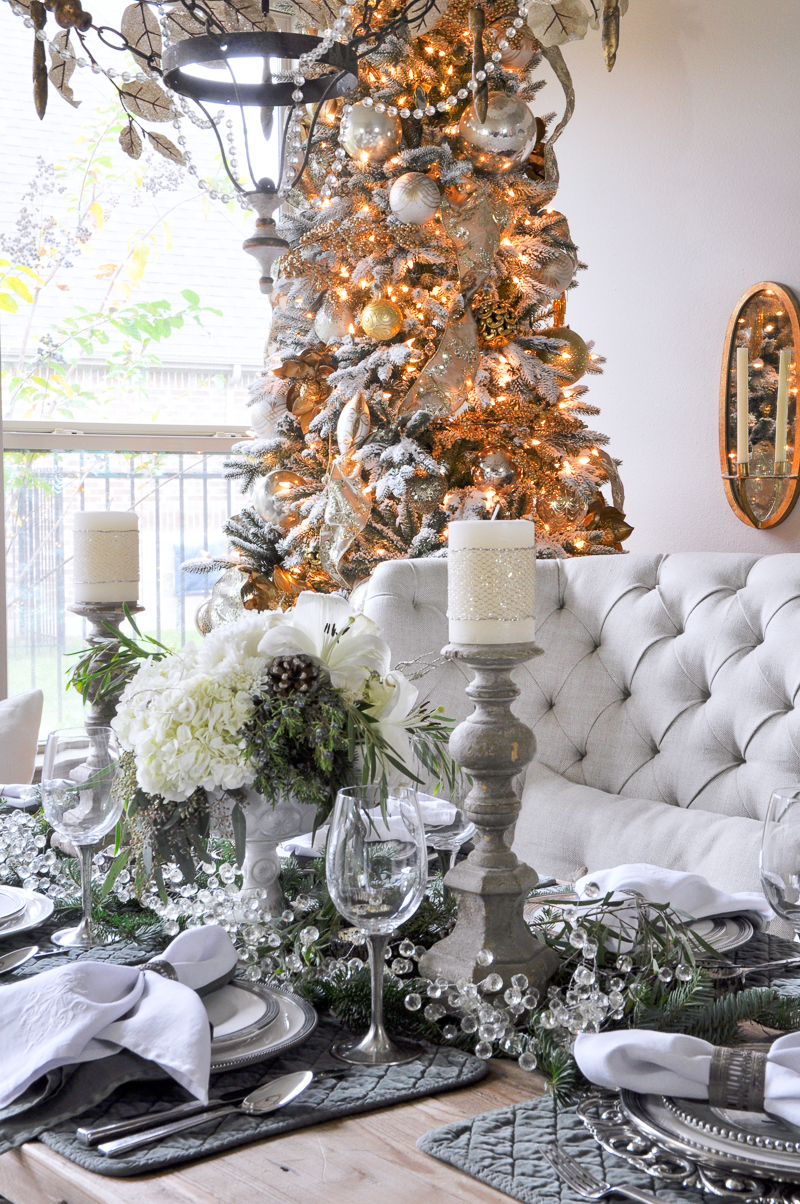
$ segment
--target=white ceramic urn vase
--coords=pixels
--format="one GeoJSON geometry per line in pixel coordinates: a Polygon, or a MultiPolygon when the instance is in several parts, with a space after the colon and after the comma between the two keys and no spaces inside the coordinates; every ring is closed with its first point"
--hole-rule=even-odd
{"type": "Polygon", "coordinates": [[[261,909],[271,915],[277,915],[284,910],[285,902],[279,879],[280,863],[276,850],[279,843],[312,830],[316,809],[313,805],[298,803],[291,800],[282,800],[274,805],[255,791],[248,790],[246,799],[242,806],[246,827],[246,841],[244,861],[242,866],[243,880],[241,896],[244,901],[259,891],[265,892],[261,909]]]}

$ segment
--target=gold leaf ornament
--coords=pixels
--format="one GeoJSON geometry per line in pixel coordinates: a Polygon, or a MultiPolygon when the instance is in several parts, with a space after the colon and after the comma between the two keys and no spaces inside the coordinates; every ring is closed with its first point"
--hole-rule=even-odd
{"type": "Polygon", "coordinates": [[[179,165],[184,165],[186,161],[184,154],[167,138],[163,135],[155,132],[147,131],[147,138],[152,147],[161,155],[171,161],[179,165]]]}
{"type": "Polygon", "coordinates": [[[160,59],[162,47],[162,40],[158,18],[150,5],[141,0],[125,8],[121,19],[120,31],[132,48],[151,60],[160,59]]]}
{"type": "Polygon", "coordinates": [[[615,64],[619,41],[620,19],[621,15],[620,8],[620,0],[604,0],[601,22],[601,36],[603,51],[607,68],[610,72],[615,64]]]}
{"type": "Polygon", "coordinates": [[[143,147],[141,138],[137,130],[132,121],[129,121],[128,125],[121,131],[119,138],[119,143],[122,149],[127,155],[133,159],[138,159],[141,155],[143,147]]]}
{"type": "Polygon", "coordinates": [[[63,30],[56,35],[50,45],[51,65],[48,73],[50,81],[62,97],[73,107],[77,108],[81,102],[74,99],[74,95],[69,82],[76,68],[74,56],[64,57],[59,51],[64,52],[69,46],[69,30],[63,30]]]}
{"type": "Polygon", "coordinates": [[[150,80],[145,81],[134,81],[124,84],[120,90],[125,107],[135,115],[145,120],[155,122],[164,122],[172,120],[174,113],[173,107],[165,91],[157,84],[150,80]]]}
{"type": "MultiPolygon", "coordinates": [[[[37,114],[41,121],[44,117],[47,103],[48,77],[44,43],[35,38],[33,49],[33,70],[32,74],[34,101],[37,114]]],[[[41,0],[31,0],[29,11],[36,31],[43,30],[46,22],[46,10],[41,0]]]]}

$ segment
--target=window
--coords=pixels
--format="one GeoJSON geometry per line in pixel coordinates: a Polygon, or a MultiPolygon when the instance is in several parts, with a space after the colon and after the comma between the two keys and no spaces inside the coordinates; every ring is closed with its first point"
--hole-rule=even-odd
{"type": "Polygon", "coordinates": [[[124,121],[107,81],[84,68],[71,77],[77,111],[51,88],[45,119],[40,124],[30,98],[31,31],[5,5],[0,7],[0,32],[6,49],[0,89],[4,152],[0,160],[0,294],[6,591],[5,633],[0,623],[0,695],[6,668],[10,695],[39,685],[46,695],[42,731],[80,718],[81,700],[65,687],[70,653],[83,647],[84,622],[70,612],[72,515],[76,509],[135,508],[141,519],[142,629],[177,645],[194,631],[194,614],[211,582],[179,571],[182,559],[223,550],[222,523],[240,504],[238,489],[224,478],[224,460],[233,443],[246,436],[248,386],[261,368],[270,307],[258,291],[257,266],[240,248],[253,226],[253,214],[209,198],[209,191],[221,191],[211,134],[189,126],[193,160],[207,168],[205,192],[191,175],[146,145],[139,161],[127,158],[118,142],[124,121]]]}

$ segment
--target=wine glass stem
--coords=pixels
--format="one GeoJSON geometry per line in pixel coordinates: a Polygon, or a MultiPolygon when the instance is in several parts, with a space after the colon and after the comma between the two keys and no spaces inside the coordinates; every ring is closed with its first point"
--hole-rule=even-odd
{"type": "Polygon", "coordinates": [[[82,922],[82,927],[90,930],[92,923],[92,869],[93,845],[81,845],[79,849],[80,857],[82,904],[83,911],[82,922]]]}
{"type": "Polygon", "coordinates": [[[383,999],[385,952],[389,938],[386,934],[372,934],[368,936],[369,942],[369,958],[371,982],[371,1022],[370,1037],[378,1036],[387,1040],[384,1028],[383,1015],[383,999]]]}

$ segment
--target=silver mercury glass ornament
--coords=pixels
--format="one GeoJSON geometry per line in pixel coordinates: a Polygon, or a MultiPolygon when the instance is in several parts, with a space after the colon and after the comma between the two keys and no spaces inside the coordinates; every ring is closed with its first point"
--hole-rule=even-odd
{"type": "Polygon", "coordinates": [[[340,133],[340,142],[349,155],[359,163],[380,163],[390,158],[399,149],[402,139],[402,127],[399,118],[391,115],[386,111],[378,112],[374,106],[359,102],[346,113],[342,121],[340,133]]]}
{"type": "Polygon", "coordinates": [[[486,120],[481,123],[473,101],[464,112],[459,123],[459,139],[462,148],[475,166],[487,172],[504,173],[525,160],[535,144],[537,134],[535,117],[526,103],[513,95],[497,91],[489,94],[486,120]]]}

